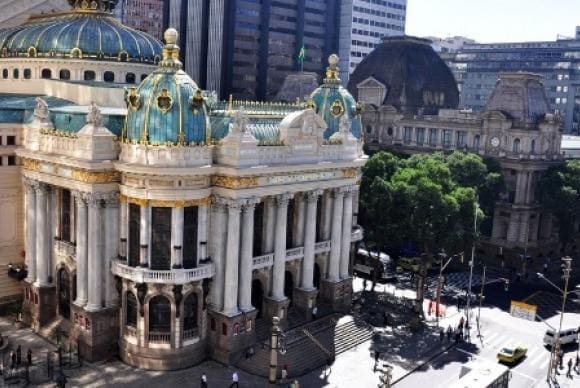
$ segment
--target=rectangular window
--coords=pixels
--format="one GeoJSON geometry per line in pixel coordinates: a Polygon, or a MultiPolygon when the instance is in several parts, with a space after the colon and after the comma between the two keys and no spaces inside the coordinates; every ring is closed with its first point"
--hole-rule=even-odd
{"type": "Polygon", "coordinates": [[[7,136],[7,141],[6,145],[16,145],[16,136],[7,136]]]}
{"type": "Polygon", "coordinates": [[[418,145],[423,145],[423,144],[425,141],[425,128],[417,128],[416,133],[416,141],[418,145]]]}
{"type": "Polygon", "coordinates": [[[0,137],[0,144],[1,146],[3,142],[3,138],[1,135],[0,137]]]}
{"type": "Polygon", "coordinates": [[[255,206],[254,215],[254,225],[253,248],[253,256],[260,256],[262,253],[263,224],[264,214],[264,203],[260,202],[255,206]]]}
{"type": "Polygon", "coordinates": [[[133,204],[129,204],[129,265],[134,267],[139,266],[140,262],[140,221],[141,209],[139,205],[133,204]]]}
{"type": "Polygon", "coordinates": [[[294,221],[296,218],[294,214],[296,208],[295,203],[295,199],[293,198],[288,202],[287,215],[286,241],[286,249],[294,248],[294,221]]]}
{"type": "Polygon", "coordinates": [[[198,207],[196,206],[184,207],[184,219],[183,242],[183,268],[193,268],[197,267],[198,229],[198,207]]]}
{"type": "Polygon", "coordinates": [[[443,147],[450,147],[452,143],[452,131],[450,130],[443,130],[443,137],[442,139],[443,147]]]}
{"type": "Polygon", "coordinates": [[[60,211],[61,217],[60,221],[61,235],[60,234],[61,240],[71,242],[71,192],[67,189],[63,189],[61,192],[61,207],[60,211]]]}
{"type": "Polygon", "coordinates": [[[172,208],[166,207],[151,207],[151,263],[150,268],[156,270],[170,270],[171,254],[171,214],[172,208]]]}
{"type": "Polygon", "coordinates": [[[466,144],[466,132],[464,131],[458,131],[457,134],[457,138],[456,147],[459,148],[463,148],[466,144]]]}
{"type": "Polygon", "coordinates": [[[408,144],[409,143],[412,141],[412,137],[413,129],[412,127],[404,127],[404,143],[408,144]]]}
{"type": "Polygon", "coordinates": [[[436,146],[438,142],[438,129],[434,128],[430,128],[429,131],[429,145],[432,146],[436,146]]]}
{"type": "Polygon", "coordinates": [[[12,166],[16,165],[16,156],[12,155],[7,157],[7,164],[8,166],[12,166]]]}

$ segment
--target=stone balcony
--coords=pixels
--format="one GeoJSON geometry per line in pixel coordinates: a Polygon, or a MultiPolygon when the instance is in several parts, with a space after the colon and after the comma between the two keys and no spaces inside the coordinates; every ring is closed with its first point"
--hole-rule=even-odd
{"type": "Polygon", "coordinates": [[[214,264],[204,264],[196,268],[188,269],[154,270],[148,268],[136,267],[131,267],[120,261],[114,260],[111,264],[111,270],[113,274],[132,281],[136,283],[178,284],[184,284],[210,278],[215,275],[215,269],[214,264]]]}
{"type": "MultiPolygon", "coordinates": [[[[253,269],[257,269],[266,268],[272,266],[274,262],[274,253],[270,253],[259,256],[253,257],[253,269]]],[[[286,250],[286,261],[290,261],[304,258],[304,247],[297,247],[286,250]]],[[[330,241],[325,241],[321,242],[315,243],[315,254],[325,253],[330,251],[330,241]]]]}

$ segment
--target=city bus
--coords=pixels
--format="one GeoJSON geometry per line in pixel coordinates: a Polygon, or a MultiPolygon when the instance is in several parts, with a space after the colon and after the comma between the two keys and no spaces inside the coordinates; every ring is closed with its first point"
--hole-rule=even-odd
{"type": "Polygon", "coordinates": [[[372,280],[375,275],[377,281],[389,282],[396,281],[396,276],[392,269],[392,264],[390,256],[382,252],[378,253],[375,251],[369,251],[364,248],[359,248],[356,253],[353,268],[354,273],[359,276],[372,280]]]}
{"type": "Polygon", "coordinates": [[[511,377],[511,372],[507,366],[482,360],[477,360],[468,363],[462,366],[458,380],[446,386],[452,388],[508,388],[511,377]]]}

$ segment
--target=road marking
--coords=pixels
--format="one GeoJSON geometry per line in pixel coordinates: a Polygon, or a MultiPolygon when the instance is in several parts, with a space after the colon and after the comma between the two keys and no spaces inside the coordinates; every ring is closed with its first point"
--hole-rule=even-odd
{"type": "MultiPolygon", "coordinates": [[[[534,378],[528,375],[513,369],[514,368],[510,368],[511,372],[521,376],[532,381],[532,385],[533,384],[538,381],[534,378]]],[[[480,356],[477,355],[468,351],[458,348],[455,349],[476,359],[481,359],[487,361],[484,357],[480,356]]]]}

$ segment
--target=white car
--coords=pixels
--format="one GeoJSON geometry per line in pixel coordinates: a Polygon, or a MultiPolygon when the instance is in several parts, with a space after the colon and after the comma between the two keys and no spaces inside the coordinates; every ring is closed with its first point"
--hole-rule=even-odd
{"type": "MultiPolygon", "coordinates": [[[[564,329],[560,331],[559,338],[561,344],[563,345],[575,343],[578,343],[579,339],[578,340],[579,332],[579,328],[573,328],[569,329],[564,329]]],[[[552,329],[548,329],[545,334],[544,339],[544,344],[551,346],[554,344],[556,331],[552,329]]]]}

